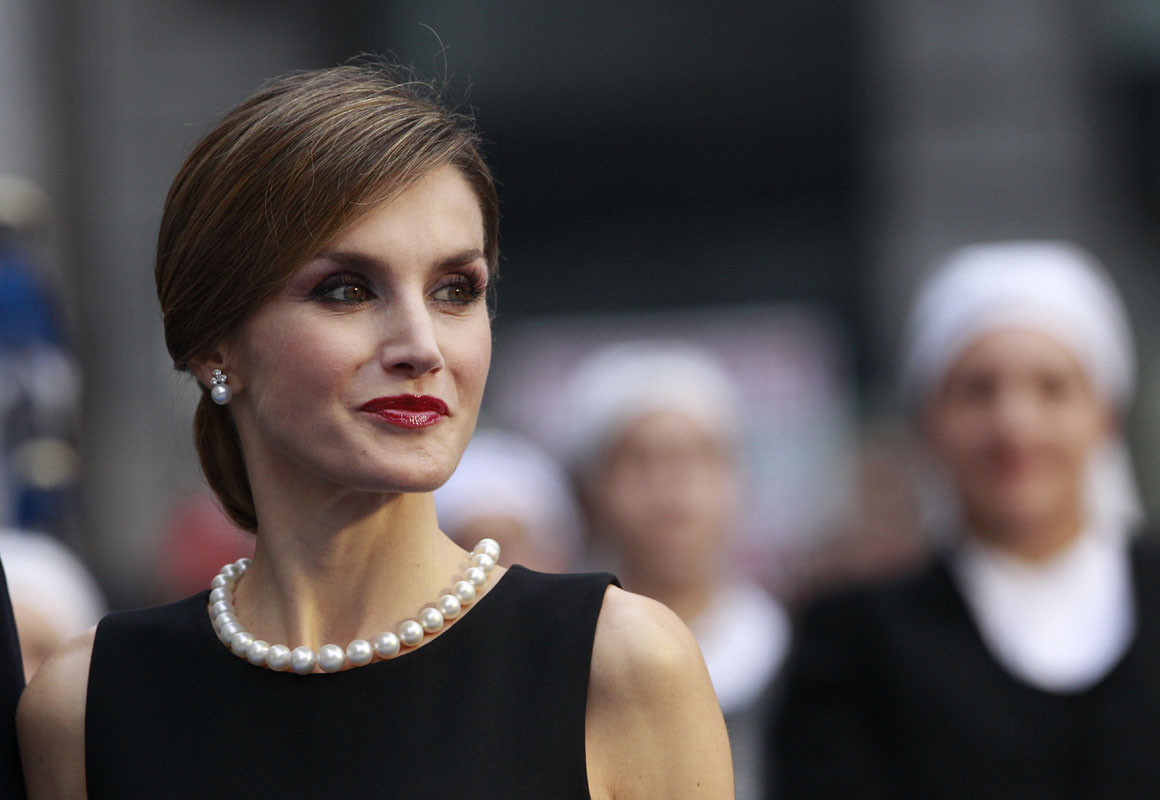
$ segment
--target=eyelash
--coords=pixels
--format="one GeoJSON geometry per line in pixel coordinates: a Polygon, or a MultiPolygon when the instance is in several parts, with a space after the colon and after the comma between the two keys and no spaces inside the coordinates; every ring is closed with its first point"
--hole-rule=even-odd
{"type": "Polygon", "coordinates": [[[346,305],[359,303],[371,299],[376,295],[370,290],[368,281],[362,276],[356,273],[348,272],[342,272],[333,274],[325,278],[312,290],[311,295],[325,301],[346,305]],[[361,288],[370,296],[361,301],[353,300],[346,300],[333,297],[326,297],[334,290],[349,286],[361,288]]]}
{"type": "MultiPolygon", "coordinates": [[[[344,305],[351,305],[367,302],[377,297],[366,278],[358,273],[344,271],[329,276],[323,280],[312,290],[311,295],[323,301],[344,305]],[[361,288],[368,296],[362,300],[349,300],[326,296],[335,291],[348,286],[361,288]]],[[[451,288],[466,288],[467,296],[465,300],[436,299],[437,302],[458,306],[471,306],[486,295],[486,283],[473,275],[455,274],[435,289],[433,295],[451,288]]]]}
{"type": "Polygon", "coordinates": [[[449,280],[438,287],[434,293],[438,293],[451,288],[465,288],[467,295],[466,299],[461,301],[451,300],[441,300],[437,301],[460,306],[470,306],[483,298],[486,292],[486,283],[473,275],[456,274],[451,276],[449,280]]]}

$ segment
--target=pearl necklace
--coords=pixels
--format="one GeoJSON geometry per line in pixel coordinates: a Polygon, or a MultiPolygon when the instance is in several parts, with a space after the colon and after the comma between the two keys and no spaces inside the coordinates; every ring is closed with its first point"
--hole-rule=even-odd
{"type": "Polygon", "coordinates": [[[311,673],[317,664],[326,673],[337,672],[348,663],[354,667],[366,665],[377,655],[382,659],[394,658],[405,647],[414,648],[422,642],[426,635],[441,630],[447,620],[456,618],[465,606],[473,602],[498,560],[500,549],[496,540],[485,538],[476,545],[471,554],[471,562],[450,593],[442,595],[433,606],[424,607],[416,619],[409,619],[401,623],[396,632],[387,631],[379,634],[371,641],[355,638],[344,650],[336,644],[325,644],[316,652],[306,645],[293,648],[256,639],[238,621],[232,593],[250,565],[248,557],[225,565],[212,580],[208,604],[208,612],[219,639],[236,655],[255,665],[278,671],[290,670],[299,675],[311,673]]]}

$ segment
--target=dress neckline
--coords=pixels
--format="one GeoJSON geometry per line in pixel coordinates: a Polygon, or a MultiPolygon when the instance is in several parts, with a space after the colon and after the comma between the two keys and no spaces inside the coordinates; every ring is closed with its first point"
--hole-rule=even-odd
{"type": "Polygon", "coordinates": [[[204,590],[194,597],[193,610],[198,614],[197,629],[204,644],[211,645],[216,655],[260,676],[264,675],[271,679],[288,675],[299,678],[324,678],[326,683],[337,683],[358,679],[349,676],[363,674],[370,675],[380,672],[405,668],[409,663],[421,667],[423,661],[438,657],[444,648],[451,647],[463,636],[469,635],[472,629],[486,621],[475,621],[481,614],[485,615],[495,603],[490,601],[493,596],[507,592],[513,574],[520,575],[529,571],[521,565],[511,565],[489,591],[472,604],[455,622],[437,635],[429,638],[421,645],[389,659],[375,661],[364,666],[345,669],[332,673],[313,672],[306,675],[296,675],[291,672],[279,672],[250,664],[222,646],[205,611],[209,590],[204,590]],[[427,650],[432,650],[431,654],[423,656],[427,650]]]}

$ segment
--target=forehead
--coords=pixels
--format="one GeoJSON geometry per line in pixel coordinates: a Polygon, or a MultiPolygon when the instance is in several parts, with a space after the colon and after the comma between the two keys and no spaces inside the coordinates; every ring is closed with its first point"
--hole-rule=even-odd
{"type": "Polygon", "coordinates": [[[1013,372],[1042,371],[1063,372],[1086,378],[1087,372],[1077,353],[1058,336],[1037,328],[1010,326],[985,332],[968,343],[952,362],[947,372],[947,379],[978,371],[997,372],[1013,372]]]}
{"type": "Polygon", "coordinates": [[[431,171],[396,195],[370,209],[352,225],[336,237],[331,246],[335,248],[368,251],[398,249],[430,249],[476,247],[482,249],[484,234],[482,212],[474,190],[457,168],[447,165],[431,171]]]}
{"type": "Polygon", "coordinates": [[[693,447],[726,447],[729,439],[712,420],[698,419],[692,415],[676,409],[656,408],[632,416],[624,421],[621,428],[608,444],[606,452],[613,456],[646,451],[693,447]]]}

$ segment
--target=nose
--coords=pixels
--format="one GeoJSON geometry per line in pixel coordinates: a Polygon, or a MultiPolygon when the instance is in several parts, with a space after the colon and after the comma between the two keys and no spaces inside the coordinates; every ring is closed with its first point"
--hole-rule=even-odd
{"type": "Polygon", "coordinates": [[[995,401],[994,414],[995,425],[1000,434],[1007,438],[1018,440],[1025,438],[1034,428],[1039,418],[1040,410],[1037,406],[1034,395],[1023,387],[1005,387],[1005,391],[1000,391],[995,401]]]}
{"type": "Polygon", "coordinates": [[[444,364],[431,314],[422,298],[394,304],[389,310],[385,336],[381,346],[380,361],[386,371],[400,374],[408,378],[415,378],[441,370],[444,364]]]}

